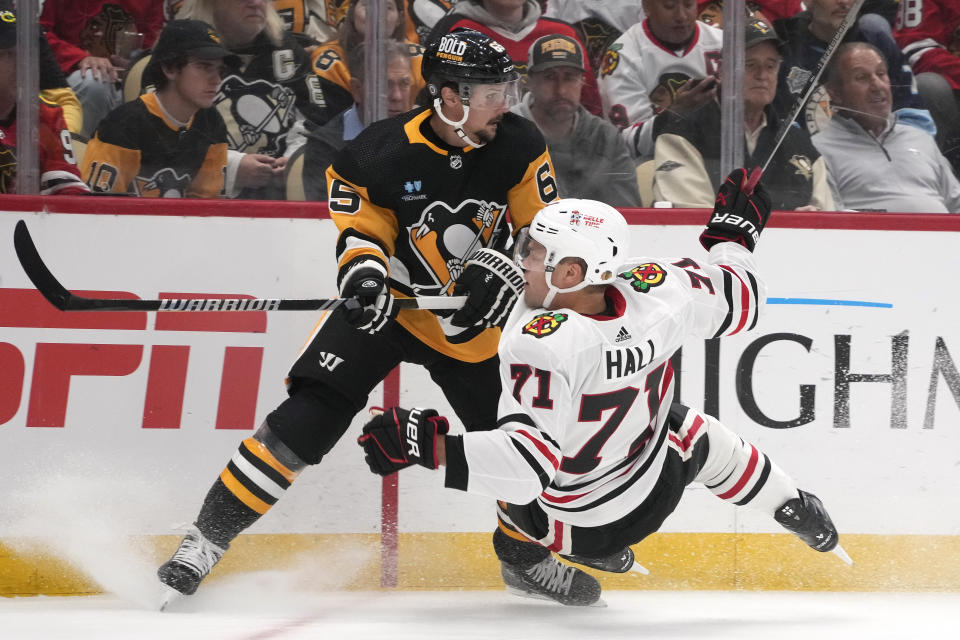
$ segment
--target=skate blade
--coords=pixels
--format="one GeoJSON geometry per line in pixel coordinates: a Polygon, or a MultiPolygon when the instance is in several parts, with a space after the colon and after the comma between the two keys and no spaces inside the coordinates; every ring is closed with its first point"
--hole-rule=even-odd
{"type": "Polygon", "coordinates": [[[645,575],[650,575],[650,571],[646,568],[638,563],[639,562],[634,561],[633,565],[627,570],[630,572],[634,572],[639,573],[645,575]]]}
{"type": "Polygon", "coordinates": [[[839,557],[842,561],[851,566],[855,565],[850,557],[842,547],[838,544],[831,552],[839,557]]]}
{"type": "MultiPolygon", "coordinates": [[[[584,605],[565,605],[547,596],[533,592],[527,591],[507,585],[505,587],[507,592],[511,594],[522,598],[552,602],[562,606],[566,606],[575,607],[584,605]]],[[[599,607],[604,608],[608,606],[602,597],[590,605],[585,605],[589,607],[599,607]]]]}
{"type": "Polygon", "coordinates": [[[164,589],[159,607],[159,611],[164,612],[169,605],[183,597],[181,593],[170,587],[165,586],[164,589]]]}

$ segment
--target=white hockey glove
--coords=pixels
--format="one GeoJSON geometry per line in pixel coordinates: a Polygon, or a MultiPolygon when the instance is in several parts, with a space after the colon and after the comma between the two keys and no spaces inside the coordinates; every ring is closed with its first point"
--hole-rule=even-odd
{"type": "Polygon", "coordinates": [[[347,322],[360,330],[372,334],[378,333],[391,320],[396,317],[397,311],[387,281],[387,270],[380,261],[370,258],[358,260],[346,267],[340,280],[339,287],[340,296],[344,298],[356,298],[357,304],[344,304],[347,322]]]}
{"type": "Polygon", "coordinates": [[[466,262],[464,270],[456,282],[453,291],[454,295],[466,295],[467,299],[463,307],[450,318],[451,325],[461,327],[473,327],[479,325],[484,328],[502,326],[523,289],[524,280],[522,272],[511,259],[496,251],[488,248],[481,248],[474,252],[466,262]]]}

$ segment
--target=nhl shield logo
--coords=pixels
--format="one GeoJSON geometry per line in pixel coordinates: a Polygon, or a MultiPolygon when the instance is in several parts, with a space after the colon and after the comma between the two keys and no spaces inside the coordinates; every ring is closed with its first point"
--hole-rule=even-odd
{"type": "Polygon", "coordinates": [[[463,161],[462,156],[458,154],[455,154],[450,156],[449,164],[452,169],[460,169],[463,165],[463,161]]]}
{"type": "Polygon", "coordinates": [[[638,292],[647,293],[652,288],[661,285],[665,280],[667,274],[663,267],[655,263],[644,263],[627,272],[620,273],[619,276],[624,279],[629,281],[633,288],[638,292]]]}
{"type": "Polygon", "coordinates": [[[522,333],[531,335],[538,339],[553,334],[560,328],[561,324],[568,319],[568,315],[561,313],[545,313],[538,315],[523,326],[522,333]]]}

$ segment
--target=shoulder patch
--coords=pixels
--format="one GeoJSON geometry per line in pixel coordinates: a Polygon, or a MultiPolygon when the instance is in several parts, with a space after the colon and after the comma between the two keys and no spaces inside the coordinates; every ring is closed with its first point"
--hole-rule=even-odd
{"type": "Polygon", "coordinates": [[[667,274],[665,269],[656,263],[649,262],[639,265],[629,271],[618,274],[620,277],[630,282],[631,286],[638,292],[647,293],[653,288],[659,286],[665,281],[667,274]]]}
{"type": "Polygon", "coordinates": [[[601,77],[605,77],[611,74],[615,70],[619,63],[620,59],[620,54],[619,52],[622,47],[622,43],[613,43],[607,50],[602,58],[601,69],[601,77]]]}
{"type": "Polygon", "coordinates": [[[568,319],[567,314],[553,312],[540,314],[536,316],[522,327],[522,333],[531,335],[539,339],[552,334],[558,331],[562,323],[568,319]]]}

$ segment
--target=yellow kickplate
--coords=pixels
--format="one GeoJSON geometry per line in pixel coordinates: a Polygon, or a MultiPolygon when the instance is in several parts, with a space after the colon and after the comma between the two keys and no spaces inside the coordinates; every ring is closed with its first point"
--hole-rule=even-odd
{"type": "MultiPolygon", "coordinates": [[[[856,564],[847,567],[836,555],[814,552],[789,534],[658,533],[634,547],[638,562],[650,570],[650,576],[633,573],[617,575],[592,571],[607,589],[710,590],[925,591],[960,591],[960,536],[886,535],[841,535],[842,544],[856,564]]],[[[238,573],[285,570],[305,589],[380,589],[381,551],[377,534],[257,534],[239,536],[208,579],[210,583],[238,573]]],[[[501,589],[499,566],[491,547],[491,532],[477,533],[400,533],[397,583],[398,589],[501,589]]],[[[54,549],[45,549],[21,540],[0,540],[0,596],[97,594],[104,589],[88,576],[90,568],[54,549]]],[[[180,536],[131,536],[128,552],[153,566],[159,566],[175,549],[180,536]]]]}

